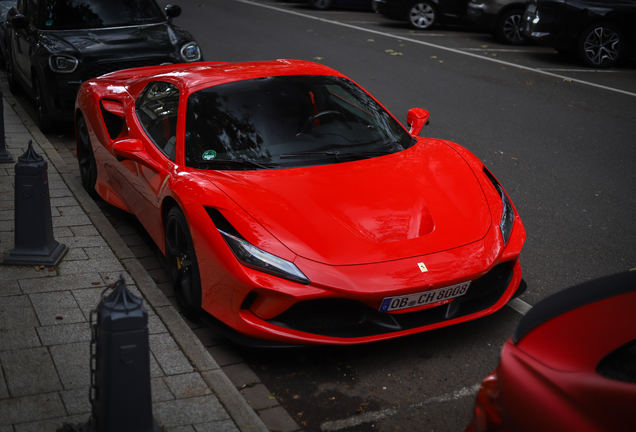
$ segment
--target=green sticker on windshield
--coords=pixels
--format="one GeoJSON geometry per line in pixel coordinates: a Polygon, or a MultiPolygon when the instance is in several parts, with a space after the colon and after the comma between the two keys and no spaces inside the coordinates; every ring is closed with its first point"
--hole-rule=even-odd
{"type": "Polygon", "coordinates": [[[207,160],[205,161],[211,160],[215,158],[217,153],[213,150],[208,150],[204,152],[202,156],[203,160],[207,160]]]}

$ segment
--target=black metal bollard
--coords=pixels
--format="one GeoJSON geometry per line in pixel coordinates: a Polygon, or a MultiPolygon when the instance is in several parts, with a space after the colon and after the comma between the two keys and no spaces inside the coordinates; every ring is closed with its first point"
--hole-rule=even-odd
{"type": "Polygon", "coordinates": [[[0,163],[13,163],[14,161],[12,157],[6,149],[5,135],[4,118],[4,105],[3,103],[4,97],[1,87],[0,89],[0,163]]]}
{"type": "Polygon", "coordinates": [[[48,165],[44,159],[34,151],[31,139],[27,151],[19,157],[15,167],[15,198],[14,221],[15,225],[14,238],[14,247],[1,263],[11,265],[34,265],[57,266],[68,250],[67,246],[56,241],[53,237],[53,232],[47,171],[48,165]]]}
{"type": "Polygon", "coordinates": [[[122,274],[111,294],[100,302],[96,309],[91,312],[91,324],[94,311],[97,315],[97,324],[92,324],[91,359],[91,385],[90,398],[92,406],[92,415],[89,424],[90,431],[103,432],[160,432],[152,414],[149,343],[148,328],[148,314],[142,299],[133,295],[127,288],[122,274]]]}

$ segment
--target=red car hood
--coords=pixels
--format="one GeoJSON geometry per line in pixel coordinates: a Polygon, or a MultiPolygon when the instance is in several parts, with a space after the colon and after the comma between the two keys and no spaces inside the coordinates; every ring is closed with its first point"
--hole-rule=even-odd
{"type": "Polygon", "coordinates": [[[206,177],[220,188],[273,235],[296,254],[307,259],[333,265],[354,265],[393,260],[428,254],[461,246],[479,240],[485,236],[491,225],[491,214],[484,194],[473,172],[461,156],[446,143],[436,140],[420,139],[419,144],[405,151],[390,155],[352,162],[303,168],[256,171],[230,171],[206,173],[206,177]]]}

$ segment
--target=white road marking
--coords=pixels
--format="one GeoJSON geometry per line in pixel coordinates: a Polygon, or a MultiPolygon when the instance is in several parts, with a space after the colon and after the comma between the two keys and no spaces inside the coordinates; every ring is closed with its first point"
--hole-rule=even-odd
{"type": "Polygon", "coordinates": [[[476,384],[470,387],[466,387],[451,393],[427,399],[419,403],[413,404],[407,407],[398,409],[387,409],[371,412],[367,412],[342,420],[328,421],[321,424],[321,431],[326,432],[334,432],[368,423],[374,422],[397,414],[399,410],[418,408],[431,403],[437,403],[448,402],[466,397],[473,397],[478,391],[481,384],[476,384]]]}
{"type": "Polygon", "coordinates": [[[500,60],[495,58],[487,57],[458,49],[446,47],[428,42],[418,40],[370,29],[364,28],[341,22],[330,20],[272,6],[255,2],[250,0],[234,0],[239,2],[269,9],[314,20],[340,26],[404,41],[406,41],[462,55],[474,57],[479,59],[496,63],[510,67],[531,71],[536,73],[561,79],[565,81],[577,83],[636,97],[636,93],[602,85],[566,76],[557,74],[543,70],[521,65],[500,60]]]}
{"type": "Polygon", "coordinates": [[[532,306],[522,300],[521,300],[517,298],[508,302],[507,305],[522,315],[525,315],[532,307],[532,306]]]}

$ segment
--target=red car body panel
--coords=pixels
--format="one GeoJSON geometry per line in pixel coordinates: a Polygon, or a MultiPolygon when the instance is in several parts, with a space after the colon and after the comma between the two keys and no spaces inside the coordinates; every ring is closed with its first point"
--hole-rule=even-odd
{"type": "MultiPolygon", "coordinates": [[[[636,398],[636,381],[629,382],[605,376],[598,371],[599,365],[611,353],[636,339],[636,272],[631,272],[604,279],[598,287],[602,296],[609,283],[617,280],[631,284],[631,291],[623,292],[570,310],[546,320],[526,333],[518,340],[512,338],[503,346],[499,367],[489,378],[496,376],[497,390],[490,394],[497,394],[492,404],[486,404],[486,409],[494,407],[500,414],[501,424],[490,428],[477,426],[475,420],[467,430],[471,432],[490,431],[538,431],[625,432],[634,430],[636,398]]],[[[571,289],[572,304],[576,303],[577,291],[571,289]]],[[[546,303],[538,307],[552,306],[546,303]]],[[[632,376],[636,367],[632,364],[632,376]]]]}
{"type": "Polygon", "coordinates": [[[207,63],[140,68],[116,72],[85,82],[78,93],[76,116],[85,118],[97,165],[96,192],[108,202],[136,215],[164,254],[164,220],[168,206],[179,205],[187,220],[196,252],[202,284],[204,310],[240,334],[273,341],[307,344],[346,344],[367,342],[410,334],[476,318],[496,311],[511,299],[521,282],[521,270],[518,258],[525,239],[525,229],[514,207],[515,222],[507,246],[498,227],[504,204],[479,159],[458,144],[421,137],[413,147],[389,155],[336,164],[272,170],[236,171],[203,170],[186,167],[184,156],[185,109],[180,108],[177,123],[176,164],[169,160],[148,138],[135,113],[135,101],[150,81],[168,81],[180,89],[180,106],[185,107],[188,96],[203,88],[239,80],[282,75],[322,75],[345,77],[330,68],[310,62],[280,60],[268,62],[236,63],[207,63]],[[399,331],[358,337],[333,337],[294,330],[269,321],[301,301],[330,298],[358,301],[376,310],[385,297],[417,293],[477,279],[504,262],[511,274],[502,295],[485,308],[462,316],[399,331]],[[252,245],[297,265],[312,283],[306,286],[249,268],[239,262],[212,223],[206,208],[216,208],[252,245]],[[119,136],[110,136],[102,111],[125,118],[125,125],[119,136]],[[115,149],[140,145],[130,138],[141,140],[142,147],[133,160],[117,160],[115,149]],[[249,293],[257,293],[249,309],[241,307],[249,293]],[[424,274],[417,267],[423,261],[429,269],[424,274]]]}

